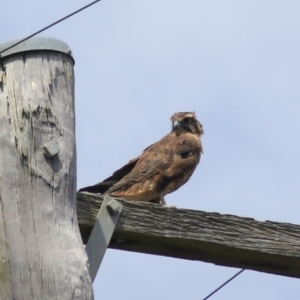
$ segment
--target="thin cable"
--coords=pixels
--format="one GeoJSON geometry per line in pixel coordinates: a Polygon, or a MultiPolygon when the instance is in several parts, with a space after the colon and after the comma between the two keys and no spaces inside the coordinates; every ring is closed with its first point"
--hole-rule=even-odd
{"type": "Polygon", "coordinates": [[[225,282],[215,290],[203,299],[203,300],[207,300],[209,298],[219,290],[232,280],[244,271],[246,270],[244,269],[241,270],[228,280],[225,282]]]}
{"type": "Polygon", "coordinates": [[[96,0],[85,6],[64,17],[53,23],[34,33],[21,40],[10,46],[1,51],[0,54],[12,48],[25,41],[38,34],[55,25],[61,22],[74,15],[100,1],[102,0],[96,0]]]}
{"type": "MultiPolygon", "coordinates": [[[[0,54],[14,47],[23,42],[40,33],[67,19],[72,16],[89,7],[101,1],[102,0],[96,0],[81,8],[64,17],[49,25],[36,32],[17,42],[1,51],[0,54]]],[[[231,281],[236,277],[242,273],[246,269],[242,269],[232,277],[224,283],[203,299],[203,300],[207,300],[209,298],[218,291],[231,281]]]]}

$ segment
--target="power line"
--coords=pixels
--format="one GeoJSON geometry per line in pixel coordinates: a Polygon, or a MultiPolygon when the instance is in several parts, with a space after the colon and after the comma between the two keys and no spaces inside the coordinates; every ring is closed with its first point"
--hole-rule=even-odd
{"type": "Polygon", "coordinates": [[[34,33],[8,47],[1,51],[0,54],[12,48],[25,41],[38,34],[55,25],[78,13],[83,10],[102,0],[96,0],[81,8],[64,17],[49,25],[34,33]]]}
{"type": "MultiPolygon", "coordinates": [[[[32,34],[23,39],[22,39],[6,48],[1,51],[0,50],[0,54],[12,48],[25,41],[42,32],[65,20],[74,15],[95,4],[98,2],[102,1],[100,0],[96,0],[79,9],[62,18],[32,34]]],[[[246,270],[244,268],[237,273],[225,282],[202,300],[206,300],[209,298],[218,291],[231,281],[236,277],[246,270]]]]}
{"type": "MultiPolygon", "coordinates": [[[[49,25],[30,35],[25,38],[20,40],[12,45],[11,45],[0,52],[0,54],[12,48],[25,41],[38,34],[63,21],[76,14],[93,5],[102,0],[96,0],[79,9],[60,19],[49,25]]],[[[231,281],[245,270],[244,268],[237,273],[225,282],[202,300],[206,300],[209,298],[218,291],[231,281]]],[[[0,56],[1,58],[1,54],[0,56]]]]}
{"type": "Polygon", "coordinates": [[[225,282],[211,293],[202,300],[207,300],[209,298],[219,290],[225,286],[225,285],[231,281],[240,274],[244,271],[246,270],[244,269],[241,270],[225,282]]]}

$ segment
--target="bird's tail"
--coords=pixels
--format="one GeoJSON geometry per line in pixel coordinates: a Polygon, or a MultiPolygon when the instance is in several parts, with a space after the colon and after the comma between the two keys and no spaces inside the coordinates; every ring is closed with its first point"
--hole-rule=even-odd
{"type": "Polygon", "coordinates": [[[90,186],[89,186],[79,189],[79,192],[87,192],[91,193],[104,194],[111,186],[117,182],[117,180],[113,180],[111,181],[107,181],[101,182],[97,184],[90,186]]]}

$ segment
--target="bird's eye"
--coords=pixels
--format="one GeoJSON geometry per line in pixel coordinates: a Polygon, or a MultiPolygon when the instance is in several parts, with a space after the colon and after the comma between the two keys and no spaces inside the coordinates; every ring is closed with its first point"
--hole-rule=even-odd
{"type": "Polygon", "coordinates": [[[187,124],[191,121],[191,118],[187,117],[183,119],[182,122],[182,123],[187,124]]]}

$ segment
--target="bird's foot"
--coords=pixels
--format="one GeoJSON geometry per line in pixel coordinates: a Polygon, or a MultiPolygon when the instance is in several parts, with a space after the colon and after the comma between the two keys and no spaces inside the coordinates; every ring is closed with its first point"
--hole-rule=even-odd
{"type": "Polygon", "coordinates": [[[167,206],[166,203],[165,199],[164,198],[163,194],[160,194],[160,204],[163,206],[167,206]]]}

